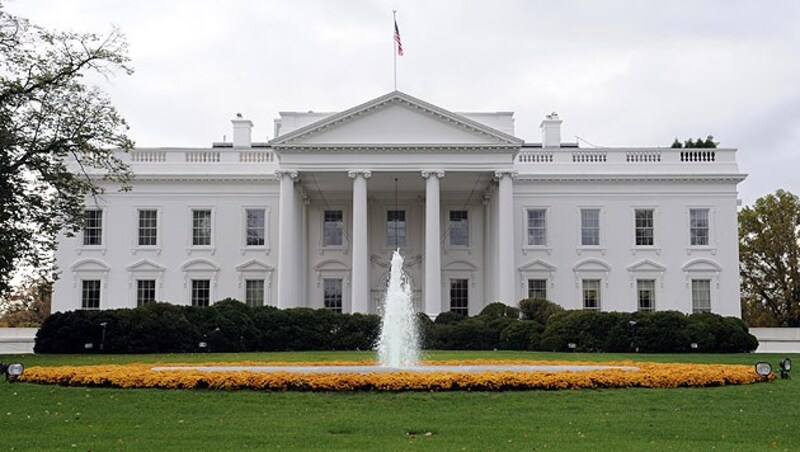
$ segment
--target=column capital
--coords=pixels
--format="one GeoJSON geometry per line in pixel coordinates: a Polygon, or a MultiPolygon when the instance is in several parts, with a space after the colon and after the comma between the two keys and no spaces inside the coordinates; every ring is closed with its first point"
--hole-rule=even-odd
{"type": "Polygon", "coordinates": [[[498,170],[494,171],[494,180],[496,181],[500,181],[504,177],[508,177],[513,180],[517,177],[518,173],[518,171],[514,170],[498,170]]]}
{"type": "Polygon", "coordinates": [[[421,173],[421,177],[427,179],[432,176],[435,176],[440,179],[444,177],[445,175],[445,171],[443,170],[422,170],[421,173]]]}
{"type": "Polygon", "coordinates": [[[348,177],[352,179],[354,179],[358,177],[359,176],[364,177],[362,178],[367,179],[371,178],[372,172],[369,170],[351,170],[349,171],[348,172],[348,177]]]}
{"type": "Polygon", "coordinates": [[[298,171],[294,170],[276,170],[275,173],[278,177],[288,176],[292,181],[297,181],[299,177],[299,175],[298,171]]]}

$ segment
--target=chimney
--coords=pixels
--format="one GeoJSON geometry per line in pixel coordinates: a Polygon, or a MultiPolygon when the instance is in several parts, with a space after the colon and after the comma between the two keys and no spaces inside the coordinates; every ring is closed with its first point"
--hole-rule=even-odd
{"type": "Polygon", "coordinates": [[[236,118],[231,121],[233,125],[233,146],[237,148],[242,147],[247,148],[251,147],[251,137],[253,124],[252,121],[243,118],[241,113],[237,113],[236,118]]]}
{"type": "Polygon", "coordinates": [[[555,112],[545,116],[547,117],[541,122],[540,127],[542,131],[542,146],[546,148],[549,147],[561,147],[561,134],[560,127],[562,122],[559,118],[557,113],[555,112]]]}

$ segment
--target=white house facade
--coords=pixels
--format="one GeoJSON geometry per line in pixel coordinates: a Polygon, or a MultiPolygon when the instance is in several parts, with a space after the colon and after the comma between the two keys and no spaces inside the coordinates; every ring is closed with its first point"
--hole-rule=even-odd
{"type": "Polygon", "coordinates": [[[86,227],[77,237],[62,237],[56,258],[62,275],[54,287],[54,311],[133,307],[156,300],[202,307],[229,296],[256,306],[328,308],[345,312],[379,313],[393,249],[401,249],[417,309],[433,317],[446,310],[475,316],[489,302],[500,301],[513,305],[525,297],[546,298],[570,309],[596,309],[605,311],[672,310],[740,316],[737,226],[737,184],[745,178],[736,165],[736,149],[584,148],[560,140],[561,121],[555,113],[543,119],[541,144],[515,138],[512,112],[454,113],[396,91],[340,113],[282,112],[275,122],[275,139],[265,143],[251,142],[251,121],[239,117],[233,120],[233,142],[215,143],[209,148],[141,148],[122,155],[136,175],[131,192],[120,192],[111,186],[103,196],[87,201],[86,227]]]}

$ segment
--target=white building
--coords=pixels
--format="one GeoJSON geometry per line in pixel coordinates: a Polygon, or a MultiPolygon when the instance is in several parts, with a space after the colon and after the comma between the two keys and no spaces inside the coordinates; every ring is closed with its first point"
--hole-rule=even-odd
{"type": "Polygon", "coordinates": [[[275,139],[267,143],[251,142],[251,121],[239,117],[233,120],[233,143],[214,143],[211,148],[138,148],[124,156],[137,175],[130,193],[111,188],[99,199],[89,201],[84,233],[62,240],[56,257],[62,274],[54,289],[54,311],[132,307],[153,300],[202,306],[229,296],[257,305],[327,307],[348,312],[378,312],[392,250],[400,247],[419,310],[433,316],[448,309],[475,315],[489,302],[502,301],[512,305],[530,296],[547,298],[569,309],[711,311],[725,315],[740,316],[737,232],[737,184],[746,177],[738,169],[735,149],[585,148],[561,141],[559,117],[554,113],[541,121],[541,144],[515,138],[512,112],[454,113],[396,91],[340,113],[282,112],[275,122],[275,139]]]}

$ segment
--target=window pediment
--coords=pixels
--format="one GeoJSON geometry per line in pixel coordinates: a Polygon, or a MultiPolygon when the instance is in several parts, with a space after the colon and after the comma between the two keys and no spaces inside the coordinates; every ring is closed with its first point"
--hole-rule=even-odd
{"type": "Polygon", "coordinates": [[[215,263],[207,259],[201,259],[193,259],[185,262],[180,268],[185,272],[217,272],[221,269],[215,263]]]}
{"type": "Polygon", "coordinates": [[[110,266],[104,262],[98,259],[93,259],[84,259],[76,262],[69,268],[74,272],[106,272],[110,271],[110,266]]]}
{"type": "Polygon", "coordinates": [[[167,269],[165,267],[148,259],[142,259],[126,267],[129,272],[163,272],[167,269]]]}

